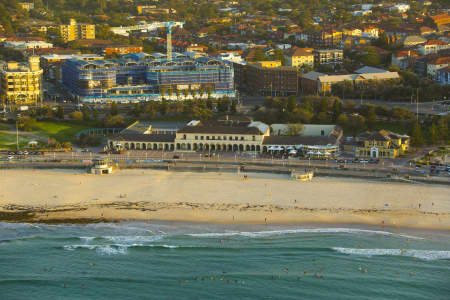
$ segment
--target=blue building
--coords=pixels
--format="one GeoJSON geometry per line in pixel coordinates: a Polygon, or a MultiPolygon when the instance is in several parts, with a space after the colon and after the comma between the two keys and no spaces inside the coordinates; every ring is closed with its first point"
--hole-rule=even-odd
{"type": "Polygon", "coordinates": [[[118,59],[89,61],[77,60],[68,60],[62,67],[62,81],[66,88],[76,97],[85,102],[104,102],[115,101],[124,103],[165,99],[172,100],[206,97],[218,98],[235,96],[234,79],[234,73],[233,66],[217,59],[206,56],[195,58],[186,54],[174,53],[171,61],[167,60],[167,55],[158,53],[152,54],[139,53],[126,55],[118,59]]]}

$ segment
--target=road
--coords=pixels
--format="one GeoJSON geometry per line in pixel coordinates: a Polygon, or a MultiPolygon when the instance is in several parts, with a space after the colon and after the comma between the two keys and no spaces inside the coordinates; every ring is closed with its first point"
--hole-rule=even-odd
{"type": "MultiPolygon", "coordinates": [[[[418,107],[419,111],[419,114],[445,115],[450,113],[450,100],[442,100],[444,101],[429,102],[419,103],[418,107]]],[[[376,105],[381,105],[386,106],[390,108],[397,106],[409,109],[411,112],[416,113],[416,103],[404,102],[397,102],[387,101],[368,99],[353,99],[344,99],[343,102],[346,103],[351,101],[355,102],[356,106],[371,104],[376,105]]],[[[250,109],[256,105],[263,106],[267,97],[261,96],[241,96],[241,102],[244,109],[250,109]]],[[[300,98],[297,98],[298,103],[300,103],[300,98]]]]}

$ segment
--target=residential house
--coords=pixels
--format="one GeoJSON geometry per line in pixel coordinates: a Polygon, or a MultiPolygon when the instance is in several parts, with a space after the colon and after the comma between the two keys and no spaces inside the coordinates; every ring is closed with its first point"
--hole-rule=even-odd
{"type": "Polygon", "coordinates": [[[421,45],[418,46],[418,50],[421,55],[426,55],[436,53],[438,53],[438,51],[450,48],[450,44],[441,40],[430,40],[425,43],[421,45]]]}
{"type": "Polygon", "coordinates": [[[425,43],[427,42],[427,39],[424,38],[420,36],[416,35],[410,35],[412,36],[407,36],[403,39],[403,43],[405,47],[410,47],[425,43]]]}
{"type": "Polygon", "coordinates": [[[447,67],[437,70],[437,72],[436,81],[442,85],[450,85],[450,66],[447,66],[447,67]]]}
{"type": "Polygon", "coordinates": [[[363,28],[361,34],[364,38],[365,37],[369,38],[374,39],[378,38],[379,34],[379,28],[372,26],[366,26],[364,27],[363,28]]]}
{"type": "Polygon", "coordinates": [[[399,67],[400,69],[405,70],[409,68],[415,61],[416,59],[419,55],[418,53],[412,50],[401,50],[403,51],[398,51],[392,54],[391,64],[399,67]]]}
{"type": "Polygon", "coordinates": [[[450,57],[439,57],[430,62],[428,62],[427,67],[427,77],[433,80],[437,80],[437,72],[438,70],[448,66],[450,65],[450,57]]]}

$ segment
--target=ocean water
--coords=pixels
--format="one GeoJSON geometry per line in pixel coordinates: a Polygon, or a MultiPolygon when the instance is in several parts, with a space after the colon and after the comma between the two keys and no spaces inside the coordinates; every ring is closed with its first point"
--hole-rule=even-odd
{"type": "Polygon", "coordinates": [[[0,223],[0,299],[261,299],[450,299],[450,233],[367,227],[344,226],[336,227],[269,225],[219,225],[163,222],[157,223],[130,222],[117,224],[55,225],[0,223]]]}

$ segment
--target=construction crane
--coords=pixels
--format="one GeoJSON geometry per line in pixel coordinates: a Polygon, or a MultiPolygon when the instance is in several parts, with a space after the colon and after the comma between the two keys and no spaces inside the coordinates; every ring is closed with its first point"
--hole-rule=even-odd
{"type": "Polygon", "coordinates": [[[175,22],[171,21],[167,22],[165,22],[165,26],[167,29],[167,59],[168,61],[172,61],[172,28],[175,24],[175,22]]]}

